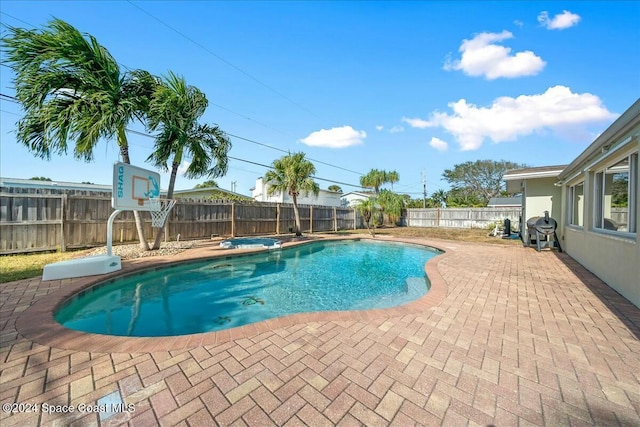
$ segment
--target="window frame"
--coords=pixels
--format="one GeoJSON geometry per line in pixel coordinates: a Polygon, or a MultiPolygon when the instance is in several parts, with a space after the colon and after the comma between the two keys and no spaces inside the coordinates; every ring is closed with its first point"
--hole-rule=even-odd
{"type": "Polygon", "coordinates": [[[597,169],[593,175],[593,217],[592,224],[593,230],[598,232],[603,233],[626,237],[636,237],[638,225],[637,221],[638,199],[640,196],[638,193],[637,178],[639,171],[638,150],[619,158],[610,159],[601,167],[597,169]],[[613,230],[605,228],[604,222],[605,218],[606,178],[608,174],[606,170],[626,159],[628,163],[627,206],[627,230],[623,231],[613,230]]]}
{"type": "Polygon", "coordinates": [[[584,179],[568,187],[568,202],[568,211],[567,224],[573,227],[584,228],[585,197],[585,191],[584,193],[585,183],[584,179]],[[576,222],[576,213],[580,219],[578,210],[578,206],[576,203],[576,188],[582,186],[582,192],[581,194],[583,198],[582,203],[582,223],[576,222]]]}

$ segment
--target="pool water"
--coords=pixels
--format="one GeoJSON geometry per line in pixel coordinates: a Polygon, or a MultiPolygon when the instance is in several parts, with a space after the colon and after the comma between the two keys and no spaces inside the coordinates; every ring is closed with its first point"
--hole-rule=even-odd
{"type": "Polygon", "coordinates": [[[436,249],[415,245],[368,241],[334,241],[312,243],[276,251],[207,260],[164,267],[117,279],[83,292],[66,303],[55,314],[55,319],[67,328],[93,333],[126,336],[171,336],[220,330],[296,313],[335,310],[356,310],[392,307],[418,299],[428,291],[428,280],[425,275],[424,264],[439,253],[436,249]]]}

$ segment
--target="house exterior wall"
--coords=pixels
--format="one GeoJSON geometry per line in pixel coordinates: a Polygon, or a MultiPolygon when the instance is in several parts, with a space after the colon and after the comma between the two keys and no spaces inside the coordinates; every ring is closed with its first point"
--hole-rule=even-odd
{"type": "MultiPolygon", "coordinates": [[[[325,190],[320,190],[318,195],[316,196],[311,193],[307,194],[301,193],[297,199],[298,204],[303,205],[330,206],[337,207],[341,207],[341,195],[342,194],[325,190]]],[[[284,203],[292,203],[292,199],[289,195],[278,192],[268,196],[268,184],[264,182],[262,178],[256,179],[256,184],[252,192],[252,197],[257,201],[261,202],[284,203]]]]}
{"type": "Polygon", "coordinates": [[[351,192],[352,193],[347,193],[343,195],[341,195],[341,200],[342,206],[347,207],[354,207],[359,202],[357,201],[362,201],[367,200],[370,196],[359,193],[355,193],[351,192]]]}
{"type": "MultiPolygon", "coordinates": [[[[628,133],[621,135],[617,141],[628,141],[609,156],[605,156],[598,162],[590,166],[587,171],[579,174],[564,183],[565,201],[563,208],[562,232],[563,238],[563,249],[573,258],[638,307],[640,307],[640,244],[639,233],[612,231],[594,227],[596,214],[595,187],[596,171],[638,151],[638,138],[629,138],[629,135],[640,135],[640,126],[637,126],[628,133]],[[577,208],[582,210],[582,226],[570,224],[569,214],[570,194],[569,188],[584,180],[584,193],[582,205],[578,204],[577,208]]],[[[635,175],[636,200],[640,195],[640,174],[635,175]]],[[[636,216],[636,224],[640,224],[640,209],[627,214],[636,216]]],[[[604,207],[604,216],[611,215],[610,210],[604,207]]],[[[605,191],[609,183],[605,181],[605,191]]],[[[604,199],[606,204],[607,195],[604,199]]]]}
{"type": "Polygon", "coordinates": [[[548,211],[550,216],[558,221],[561,216],[561,205],[562,189],[554,185],[557,178],[539,178],[537,179],[529,179],[525,180],[525,185],[523,201],[523,222],[526,222],[529,218],[539,216],[544,216],[544,212],[548,211]]]}

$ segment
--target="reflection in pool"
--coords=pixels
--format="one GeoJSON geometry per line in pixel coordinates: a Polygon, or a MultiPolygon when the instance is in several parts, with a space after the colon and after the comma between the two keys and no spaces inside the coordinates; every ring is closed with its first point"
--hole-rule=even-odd
{"type": "Polygon", "coordinates": [[[94,333],[127,336],[171,336],[220,330],[296,313],[333,310],[354,310],[393,307],[419,298],[428,291],[428,282],[424,270],[425,262],[440,252],[435,249],[417,245],[350,240],[346,241],[316,242],[281,250],[172,265],[112,280],[80,293],[60,307],[54,318],[67,328],[94,333]]]}

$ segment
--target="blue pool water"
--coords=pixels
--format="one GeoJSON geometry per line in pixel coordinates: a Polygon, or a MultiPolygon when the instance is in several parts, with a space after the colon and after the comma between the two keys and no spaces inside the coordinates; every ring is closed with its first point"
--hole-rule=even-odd
{"type": "Polygon", "coordinates": [[[428,291],[428,282],[424,270],[425,263],[440,252],[431,248],[415,245],[366,241],[335,241],[331,242],[317,242],[280,250],[248,255],[228,257],[168,266],[117,279],[83,292],[64,304],[55,314],[55,319],[67,328],[88,332],[124,336],[171,336],[220,330],[295,313],[334,310],[356,310],[397,306],[419,298],[428,291]]]}

